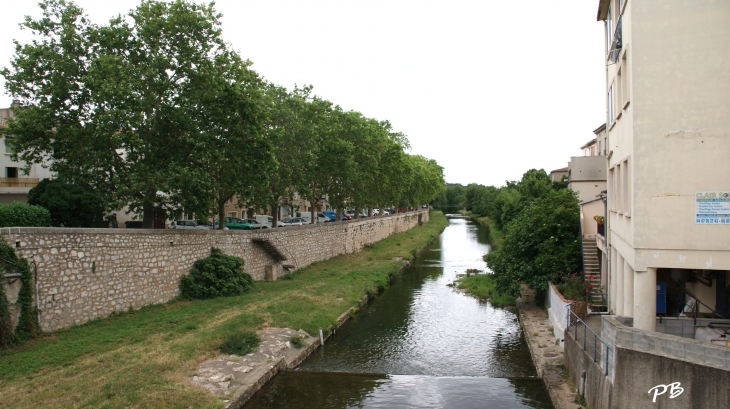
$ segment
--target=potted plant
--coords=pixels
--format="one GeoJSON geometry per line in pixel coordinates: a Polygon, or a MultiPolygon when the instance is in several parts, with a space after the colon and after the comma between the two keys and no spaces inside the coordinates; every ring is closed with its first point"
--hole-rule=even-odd
{"type": "Polygon", "coordinates": [[[596,215],[592,218],[597,222],[597,231],[600,235],[604,236],[604,216],[596,215]]]}

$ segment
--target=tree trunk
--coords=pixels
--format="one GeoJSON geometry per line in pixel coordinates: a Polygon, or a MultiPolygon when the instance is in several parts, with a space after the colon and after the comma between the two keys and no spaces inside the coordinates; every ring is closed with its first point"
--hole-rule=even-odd
{"type": "Polygon", "coordinates": [[[225,220],[224,222],[225,214],[224,216],[225,208],[225,202],[219,201],[218,204],[218,216],[219,224],[218,229],[220,230],[224,230],[225,228],[225,220]]]}
{"type": "Polygon", "coordinates": [[[279,204],[277,199],[277,202],[271,204],[272,222],[272,228],[278,227],[279,217],[279,204]]]}
{"type": "Polygon", "coordinates": [[[154,220],[155,216],[154,207],[153,203],[149,202],[145,202],[143,205],[143,215],[142,228],[147,229],[154,229],[154,220]]]}
{"type": "Polygon", "coordinates": [[[342,218],[343,209],[336,209],[335,216],[335,222],[340,222],[342,218]]]}

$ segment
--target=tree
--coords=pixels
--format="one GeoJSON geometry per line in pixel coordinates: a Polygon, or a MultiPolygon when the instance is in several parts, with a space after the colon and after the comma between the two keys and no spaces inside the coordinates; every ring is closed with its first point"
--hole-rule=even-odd
{"type": "MultiPolygon", "coordinates": [[[[199,136],[207,150],[203,153],[208,159],[205,168],[219,220],[225,220],[224,204],[235,196],[241,205],[248,201],[253,201],[260,186],[266,185],[268,175],[276,166],[273,151],[274,140],[265,136],[264,127],[268,117],[263,95],[263,83],[255,72],[249,69],[250,62],[241,60],[239,56],[233,53],[227,53],[217,57],[215,61],[207,66],[209,76],[214,79],[215,86],[203,91],[201,111],[197,118],[199,136]]],[[[219,229],[224,229],[224,223],[220,222],[219,229]]]]}
{"type": "Polygon", "coordinates": [[[51,226],[80,227],[95,227],[104,221],[104,205],[101,196],[87,186],[71,183],[58,179],[44,179],[28,192],[28,204],[40,206],[50,211],[51,226]]]}
{"type": "Polygon", "coordinates": [[[504,234],[504,240],[501,247],[487,254],[486,259],[488,266],[494,272],[500,291],[518,294],[520,282],[528,283],[533,289],[546,290],[548,281],[557,282],[580,269],[581,263],[580,222],[578,200],[575,192],[566,189],[556,191],[550,190],[545,196],[535,199],[526,207],[508,224],[504,234]]]}
{"type": "Polygon", "coordinates": [[[144,1],[126,18],[118,16],[105,25],[93,25],[78,6],[63,0],[45,0],[40,3],[44,17],[36,21],[29,18],[22,24],[36,35],[34,42],[22,46],[16,42],[16,53],[9,69],[2,70],[8,92],[22,104],[3,132],[15,135],[12,144],[17,157],[29,164],[52,160],[50,168],[60,176],[90,185],[96,190],[105,192],[107,210],[129,206],[131,210],[143,213],[143,227],[152,227],[155,215],[169,212],[180,213],[182,208],[201,209],[209,203],[208,180],[204,165],[209,159],[196,131],[196,117],[200,112],[202,90],[214,87],[207,72],[198,70],[226,51],[221,36],[219,16],[211,6],[193,4],[182,0],[170,2],[144,1]]]}
{"type": "Polygon", "coordinates": [[[262,207],[271,207],[273,215],[273,228],[278,225],[278,209],[284,199],[291,199],[295,191],[303,191],[307,188],[304,177],[306,166],[315,160],[310,147],[310,140],[305,133],[300,131],[303,126],[302,120],[306,104],[310,98],[311,87],[296,88],[293,92],[289,93],[285,88],[270,84],[266,84],[265,95],[270,116],[265,131],[267,137],[273,144],[274,154],[278,167],[269,170],[267,183],[260,187],[252,200],[252,204],[262,207]]]}

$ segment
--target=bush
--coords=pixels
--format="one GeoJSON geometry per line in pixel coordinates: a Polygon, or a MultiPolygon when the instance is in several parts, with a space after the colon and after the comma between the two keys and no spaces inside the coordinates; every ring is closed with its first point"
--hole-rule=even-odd
{"type": "Polygon", "coordinates": [[[86,186],[68,183],[58,179],[42,179],[28,194],[28,204],[42,206],[50,212],[52,226],[77,227],[97,227],[103,223],[104,209],[102,198],[92,189],[86,186]]]}
{"type": "Polygon", "coordinates": [[[219,348],[220,352],[227,354],[238,355],[245,355],[255,350],[260,345],[260,338],[254,331],[241,331],[236,333],[229,335],[219,348]]]}
{"type": "Polygon", "coordinates": [[[180,287],[181,297],[191,299],[205,299],[240,295],[248,292],[253,285],[253,280],[251,276],[243,271],[244,259],[224,254],[219,249],[211,248],[211,256],[196,261],[189,274],[181,277],[180,287]]]}
{"type": "Polygon", "coordinates": [[[17,202],[7,204],[0,204],[0,227],[47,227],[51,226],[51,219],[49,211],[43,207],[17,202]]]}

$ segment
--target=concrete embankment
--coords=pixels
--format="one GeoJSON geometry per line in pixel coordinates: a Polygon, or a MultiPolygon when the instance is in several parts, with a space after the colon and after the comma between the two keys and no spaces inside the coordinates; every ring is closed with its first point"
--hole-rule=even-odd
{"type": "Polygon", "coordinates": [[[564,373],[564,363],[563,346],[558,342],[553,334],[553,329],[546,310],[535,305],[534,291],[523,287],[522,298],[517,299],[517,307],[519,311],[519,317],[530,352],[539,377],[543,380],[556,409],[570,409],[583,408],[575,402],[576,393],[564,373]]]}

